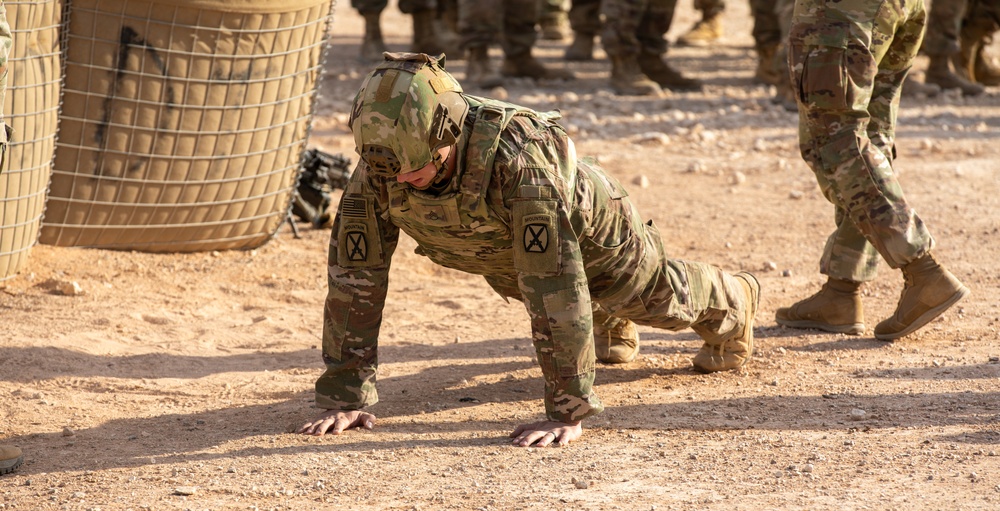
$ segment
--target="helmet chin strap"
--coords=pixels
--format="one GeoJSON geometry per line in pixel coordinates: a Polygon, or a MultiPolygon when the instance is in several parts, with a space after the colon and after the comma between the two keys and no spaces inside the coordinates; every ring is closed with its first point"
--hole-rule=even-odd
{"type": "MultiPolygon", "coordinates": [[[[435,151],[432,161],[437,172],[436,173],[432,185],[439,185],[450,179],[451,173],[447,163],[447,158],[442,155],[439,151],[435,151]]],[[[448,157],[452,154],[449,150],[448,157]]]]}

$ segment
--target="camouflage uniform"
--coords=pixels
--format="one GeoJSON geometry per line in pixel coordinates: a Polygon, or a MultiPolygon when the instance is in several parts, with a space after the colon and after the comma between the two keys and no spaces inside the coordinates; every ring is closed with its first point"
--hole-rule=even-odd
{"type": "Polygon", "coordinates": [[[569,20],[571,28],[575,33],[584,34],[591,37],[598,35],[601,30],[600,9],[601,11],[601,0],[573,0],[569,12],[569,20]]]}
{"type": "Polygon", "coordinates": [[[605,23],[601,34],[603,47],[609,56],[637,55],[643,53],[658,55],[664,54],[668,48],[664,35],[669,31],[675,12],[677,0],[602,0],[601,10],[605,17],[605,23]]]}
{"type": "Polygon", "coordinates": [[[963,17],[968,9],[969,0],[935,0],[930,5],[926,33],[921,49],[926,55],[940,55],[951,56],[956,54],[960,51],[959,40],[959,34],[963,17]]]}
{"type": "Polygon", "coordinates": [[[825,195],[836,207],[835,221],[837,228],[828,239],[821,262],[821,272],[835,279],[862,282],[874,279],[879,253],[892,268],[899,268],[929,253],[934,241],[921,220],[907,203],[893,170],[895,126],[901,86],[921,43],[926,15],[922,1],[892,0],[888,1],[848,0],[833,2],[822,0],[796,0],[789,42],[789,64],[794,89],[799,101],[800,148],[803,157],[813,170],[825,195]]]}
{"type": "Polygon", "coordinates": [[[459,0],[459,22],[460,46],[464,49],[483,48],[499,42],[508,58],[529,54],[537,38],[535,27],[538,17],[538,2],[534,0],[459,0]]]}
{"type": "MultiPolygon", "coordinates": [[[[407,14],[411,14],[418,11],[433,10],[437,9],[436,0],[399,0],[398,5],[400,11],[407,14]]],[[[357,10],[361,15],[372,13],[381,13],[387,6],[389,0],[351,0],[351,6],[357,10]]]]}
{"type": "MultiPolygon", "coordinates": [[[[573,143],[555,120],[559,116],[464,94],[468,109],[455,145],[456,174],[438,188],[421,192],[384,174],[363,157],[343,195],[333,228],[329,255],[329,290],[324,313],[323,356],[327,369],[316,383],[316,406],[327,409],[356,410],[377,403],[377,342],[387,288],[390,263],[401,229],[419,243],[416,252],[445,267],[480,275],[501,297],[523,301],[530,315],[533,341],[545,381],[545,406],[548,419],[570,423],[598,413],[604,408],[593,388],[595,373],[593,322],[609,323],[626,317],[640,324],[673,330],[691,327],[708,342],[723,342],[738,337],[750,323],[746,313],[755,308],[736,278],[706,264],[666,259],[658,229],[642,220],[621,184],[590,159],[577,160],[573,143]]],[[[375,131],[395,123],[379,117],[355,122],[375,131]]],[[[398,161],[417,161],[407,150],[397,147],[398,161]]],[[[383,81],[373,94],[391,94],[383,81]]]]}
{"type": "MultiPolygon", "coordinates": [[[[4,116],[3,111],[8,78],[8,69],[7,67],[8,59],[12,46],[12,36],[6,15],[6,9],[2,0],[0,0],[0,123],[3,123],[4,116]]],[[[4,123],[2,129],[0,129],[0,173],[7,168],[7,146],[11,129],[4,123]]]]}
{"type": "Polygon", "coordinates": [[[725,0],[694,0],[694,8],[702,13],[703,18],[708,18],[719,15],[725,11],[725,0]]]}

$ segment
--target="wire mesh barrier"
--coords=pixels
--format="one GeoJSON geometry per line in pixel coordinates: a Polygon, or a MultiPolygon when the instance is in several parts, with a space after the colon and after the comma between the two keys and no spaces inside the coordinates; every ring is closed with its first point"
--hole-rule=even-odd
{"type": "Polygon", "coordinates": [[[286,218],[312,113],[332,6],[331,0],[72,0],[67,15],[64,98],[48,201],[40,238],[46,244],[167,252],[252,248],[267,242],[286,218]]]}
{"type": "Polygon", "coordinates": [[[38,237],[52,163],[57,128],[61,74],[59,37],[62,3],[55,0],[14,1],[5,2],[14,42],[8,62],[7,90],[3,106],[5,122],[16,130],[8,149],[6,167],[0,175],[0,282],[13,277],[24,265],[31,249],[38,237]]]}

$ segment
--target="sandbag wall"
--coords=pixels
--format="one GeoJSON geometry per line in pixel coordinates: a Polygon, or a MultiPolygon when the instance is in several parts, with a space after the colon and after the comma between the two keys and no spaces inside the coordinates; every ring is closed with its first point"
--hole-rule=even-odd
{"type": "Polygon", "coordinates": [[[38,238],[52,163],[57,127],[61,77],[60,38],[61,0],[6,0],[7,20],[12,29],[13,45],[8,61],[8,75],[6,95],[2,106],[6,123],[16,130],[8,149],[6,167],[0,175],[0,282],[9,279],[24,267],[31,248],[38,238]]]}
{"type": "Polygon", "coordinates": [[[310,123],[332,5],[331,0],[72,0],[67,14],[63,103],[49,195],[40,240],[47,244],[167,252],[252,248],[268,241],[285,219],[310,123]]]}

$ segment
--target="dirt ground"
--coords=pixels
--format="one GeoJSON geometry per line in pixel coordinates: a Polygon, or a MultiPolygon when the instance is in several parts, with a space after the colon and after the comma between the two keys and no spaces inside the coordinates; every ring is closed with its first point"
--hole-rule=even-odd
{"type": "MultiPolygon", "coordinates": [[[[886,266],[864,293],[868,330],[861,337],[783,329],[774,323],[774,310],[814,292],[823,280],[816,264],[834,215],[796,151],[796,116],[769,102],[770,88],[752,83],[754,63],[748,6],[734,1],[725,15],[727,35],[716,48],[672,48],[671,62],[707,83],[706,91],[653,98],[616,97],[607,89],[607,60],[569,65],[580,77],[572,83],[513,82],[497,94],[538,109],[560,108],[582,154],[592,155],[629,187],[643,214],[659,224],[671,257],[711,262],[731,271],[754,270],[764,286],[755,357],[743,371],[698,375],[689,364],[701,341],[692,333],[642,329],[642,355],[627,366],[599,367],[597,387],[608,411],[585,423],[584,438],[564,448],[514,448],[506,437],[515,425],[542,418],[542,386],[522,305],[503,303],[479,278],[442,269],[413,254],[414,242],[405,238],[395,256],[382,339],[377,429],[316,438],[289,433],[315,414],[312,385],[323,369],[319,351],[328,231],[303,227],[300,240],[285,225],[274,240],[254,251],[165,255],[37,246],[24,273],[0,286],[0,442],[21,446],[27,458],[20,470],[0,479],[0,510],[287,510],[310,509],[423,510],[1000,510],[1000,345],[997,332],[1000,322],[1000,100],[995,89],[983,97],[906,98],[901,111],[897,161],[905,191],[938,240],[936,254],[973,290],[972,296],[925,329],[894,344],[874,340],[871,328],[894,309],[903,280],[886,266]],[[82,294],[61,294],[59,284],[78,282],[82,294]]],[[[310,145],[354,157],[346,121],[349,101],[368,68],[356,61],[361,20],[343,1],[336,10],[334,44],[310,145]]],[[[407,20],[393,7],[384,15],[390,45],[405,50],[410,32],[407,20]]],[[[684,1],[669,37],[673,39],[696,20],[689,2],[684,1]]],[[[564,43],[543,41],[536,54],[559,67],[564,43]]],[[[464,62],[449,66],[461,79],[464,62]]]]}

